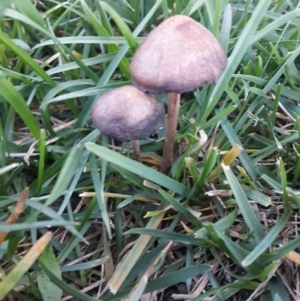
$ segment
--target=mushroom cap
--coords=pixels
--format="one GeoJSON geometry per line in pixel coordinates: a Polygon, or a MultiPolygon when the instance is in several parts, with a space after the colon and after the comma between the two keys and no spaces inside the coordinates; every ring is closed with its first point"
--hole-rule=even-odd
{"type": "Polygon", "coordinates": [[[227,57],[225,52],[213,34],[200,24],[187,16],[176,15],[168,19],[162,23],[147,36],[133,57],[130,70],[133,83],[141,90],[153,93],[165,93],[169,92],[180,93],[192,91],[204,85],[216,82],[225,68],[227,63],[227,57]]]}
{"type": "Polygon", "coordinates": [[[92,112],[92,119],[95,126],[100,132],[121,142],[133,140],[145,139],[156,132],[165,120],[165,111],[163,105],[155,99],[153,95],[145,93],[132,86],[124,86],[109,91],[100,96],[93,105],[92,112]]]}

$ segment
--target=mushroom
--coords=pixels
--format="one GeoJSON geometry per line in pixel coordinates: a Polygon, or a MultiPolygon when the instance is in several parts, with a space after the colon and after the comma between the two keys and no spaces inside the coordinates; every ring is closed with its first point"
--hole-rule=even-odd
{"type": "Polygon", "coordinates": [[[121,142],[132,140],[133,151],[137,161],[141,161],[138,139],[145,139],[157,132],[164,121],[165,117],[165,111],[163,105],[155,99],[153,95],[143,92],[132,86],[124,86],[109,91],[100,96],[93,105],[92,112],[92,119],[95,126],[100,132],[121,142]]]}
{"type": "Polygon", "coordinates": [[[173,148],[175,139],[180,100],[180,93],[192,91],[204,85],[216,82],[225,68],[227,63],[227,57],[225,52],[213,34],[200,24],[189,17],[178,15],[170,18],[163,22],[147,36],[135,54],[132,59],[130,70],[132,80],[135,86],[140,90],[152,93],[168,93],[168,113],[164,148],[161,168],[161,172],[165,173],[169,170],[173,157],[173,148]]]}

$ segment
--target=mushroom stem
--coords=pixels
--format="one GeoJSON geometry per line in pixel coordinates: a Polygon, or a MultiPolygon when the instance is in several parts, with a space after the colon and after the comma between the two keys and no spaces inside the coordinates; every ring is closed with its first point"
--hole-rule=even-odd
{"type": "Polygon", "coordinates": [[[131,140],[132,146],[133,151],[135,160],[141,163],[142,163],[141,154],[139,143],[139,141],[137,140],[131,140]]]}
{"type": "Polygon", "coordinates": [[[168,96],[168,111],[166,129],[165,141],[162,160],[161,167],[160,171],[165,174],[167,174],[173,160],[173,150],[175,141],[175,137],[177,128],[178,117],[180,104],[180,94],[176,93],[169,93],[168,96]]]}

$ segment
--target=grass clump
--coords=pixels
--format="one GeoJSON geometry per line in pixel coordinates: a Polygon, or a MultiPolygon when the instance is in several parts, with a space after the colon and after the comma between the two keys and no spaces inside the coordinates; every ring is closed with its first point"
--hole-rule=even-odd
{"type": "MultiPolygon", "coordinates": [[[[0,261],[0,299],[13,300],[194,300],[299,300],[299,244],[298,226],[300,161],[299,78],[299,1],[184,1],[149,0],[145,1],[37,1],[24,0],[1,2],[0,59],[0,261]],[[130,143],[119,144],[102,135],[93,127],[90,117],[91,108],[96,97],[111,89],[130,84],[129,68],[131,59],[146,33],[173,14],[188,15],[208,28],[221,43],[229,58],[227,67],[218,82],[195,92],[184,94],[180,108],[175,157],[170,173],[166,175],[159,172],[165,132],[163,128],[150,139],[140,141],[142,164],[134,161],[130,143]]],[[[166,103],[165,96],[159,94],[160,102],[166,103]]]]}

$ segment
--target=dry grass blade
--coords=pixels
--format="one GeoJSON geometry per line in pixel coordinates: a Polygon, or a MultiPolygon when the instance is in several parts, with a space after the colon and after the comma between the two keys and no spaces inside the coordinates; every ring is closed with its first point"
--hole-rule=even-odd
{"type": "Polygon", "coordinates": [[[7,276],[3,277],[0,283],[0,300],[2,300],[14,287],[18,283],[21,278],[29,269],[36,260],[44,250],[50,241],[52,237],[52,232],[47,232],[34,244],[26,254],[20,261],[11,271],[7,276]]]}
{"type": "MultiPolygon", "coordinates": [[[[226,154],[223,159],[224,164],[227,166],[228,166],[234,162],[234,160],[236,160],[243,150],[243,148],[239,145],[234,145],[226,154]]],[[[222,166],[221,163],[214,169],[213,169],[210,176],[212,181],[216,180],[217,174],[219,170],[220,170],[222,166]]]]}
{"type": "MultiPolygon", "coordinates": [[[[126,279],[128,275],[132,268],[138,260],[144,249],[152,237],[148,235],[141,235],[138,239],[133,247],[129,252],[124,260],[116,270],[114,274],[110,280],[108,284],[111,292],[116,293],[126,279]]],[[[165,213],[163,212],[157,216],[152,217],[147,226],[147,228],[156,229],[160,224],[163,218],[165,213]]]]}
{"type": "Polygon", "coordinates": [[[129,301],[138,300],[140,296],[139,292],[142,287],[142,293],[148,282],[149,277],[150,277],[154,270],[156,268],[160,261],[167,253],[170,249],[170,248],[173,243],[173,241],[170,241],[168,244],[162,251],[155,259],[151,265],[150,265],[146,271],[141,277],[140,279],[128,295],[127,298],[124,299],[124,301],[129,301]]]}
{"type": "MultiPolygon", "coordinates": [[[[12,213],[7,220],[6,220],[4,224],[6,225],[13,224],[17,221],[20,215],[23,211],[26,199],[28,198],[28,194],[29,190],[28,188],[25,188],[21,194],[19,199],[12,213]]],[[[4,241],[8,234],[8,232],[4,232],[0,233],[0,246],[3,241],[4,241]]]]}
{"type": "Polygon", "coordinates": [[[295,263],[299,266],[300,266],[300,254],[296,253],[298,252],[292,251],[288,253],[285,256],[285,258],[289,259],[289,260],[294,262],[295,263]]]}

